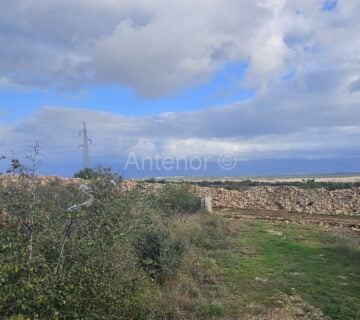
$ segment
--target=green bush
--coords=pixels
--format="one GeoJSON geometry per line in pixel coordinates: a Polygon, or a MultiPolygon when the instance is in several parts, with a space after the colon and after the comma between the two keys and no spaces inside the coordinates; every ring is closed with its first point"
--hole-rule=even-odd
{"type": "Polygon", "coordinates": [[[34,175],[14,175],[14,182],[4,187],[0,184],[0,210],[6,212],[6,223],[0,223],[0,318],[10,319],[168,319],[175,315],[176,304],[166,304],[162,295],[166,290],[166,285],[177,279],[176,275],[180,268],[189,242],[186,237],[175,232],[176,214],[190,213],[196,210],[197,200],[188,186],[171,186],[165,185],[159,195],[147,195],[141,188],[121,193],[116,175],[106,170],[102,170],[94,175],[89,171],[87,186],[55,178],[44,180],[34,175]]]}
{"type": "Polygon", "coordinates": [[[160,283],[164,283],[167,278],[176,274],[176,272],[180,266],[185,250],[185,246],[184,242],[178,239],[172,239],[169,232],[158,230],[147,230],[139,235],[135,244],[139,265],[145,270],[150,277],[160,283]]]}
{"type": "Polygon", "coordinates": [[[94,169],[90,168],[86,168],[81,170],[74,174],[74,177],[86,180],[94,180],[103,177],[110,177],[116,180],[120,180],[121,178],[120,176],[112,172],[110,168],[107,168],[99,166],[98,168],[94,169]]]}
{"type": "Polygon", "coordinates": [[[97,173],[94,169],[90,168],[85,168],[75,173],[74,176],[75,178],[79,178],[88,180],[96,178],[98,174],[97,173]]]}
{"type": "Polygon", "coordinates": [[[136,213],[137,204],[132,201],[124,201],[125,196],[118,195],[117,187],[104,177],[93,182],[91,186],[94,199],[91,207],[80,207],[76,210],[68,210],[75,204],[82,203],[89,195],[84,195],[74,186],[62,184],[60,180],[51,184],[43,185],[34,178],[21,177],[16,184],[5,190],[1,190],[1,205],[8,213],[8,222],[0,226],[0,317],[22,319],[149,319],[150,307],[154,294],[146,294],[156,289],[148,283],[141,269],[137,267],[137,261],[131,242],[132,232],[136,233],[146,225],[146,218],[143,211],[136,213]]]}
{"type": "Polygon", "coordinates": [[[199,201],[196,195],[195,195],[192,187],[186,184],[176,185],[169,185],[164,186],[161,190],[158,196],[156,201],[158,210],[162,211],[166,216],[174,216],[178,214],[190,214],[196,212],[199,208],[199,201]]]}

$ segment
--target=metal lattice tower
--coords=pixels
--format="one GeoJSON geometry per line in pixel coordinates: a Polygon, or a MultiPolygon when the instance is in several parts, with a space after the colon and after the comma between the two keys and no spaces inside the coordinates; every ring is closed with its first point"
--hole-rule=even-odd
{"type": "Polygon", "coordinates": [[[78,147],[83,149],[83,169],[90,168],[90,161],[89,148],[89,144],[92,144],[92,140],[88,137],[88,133],[87,129],[86,122],[83,122],[83,128],[79,133],[79,135],[83,137],[83,144],[78,147]]]}

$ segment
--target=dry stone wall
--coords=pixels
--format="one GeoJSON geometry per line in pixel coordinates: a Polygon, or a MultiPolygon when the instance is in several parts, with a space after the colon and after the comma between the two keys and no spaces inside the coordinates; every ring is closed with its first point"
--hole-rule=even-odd
{"type": "MultiPolygon", "coordinates": [[[[76,178],[64,178],[56,176],[35,176],[34,179],[35,182],[45,186],[54,183],[59,182],[63,185],[79,185],[84,182],[84,180],[76,178]]],[[[3,174],[1,175],[0,176],[0,188],[6,188],[10,187],[15,186],[20,183],[21,183],[21,178],[18,176],[10,174],[3,174]]]]}
{"type": "MultiPolygon", "coordinates": [[[[266,186],[262,187],[253,187],[247,190],[241,191],[229,190],[222,188],[194,187],[196,194],[200,197],[212,197],[212,207],[217,208],[254,209],[274,211],[278,210],[303,213],[320,214],[344,214],[354,216],[360,216],[360,188],[356,188],[331,191],[322,188],[314,189],[303,189],[295,187],[285,186],[271,187],[266,186]]],[[[146,183],[141,185],[148,192],[156,192],[164,185],[155,183],[146,183]]],[[[137,183],[133,181],[124,181],[125,189],[136,187],[137,183]]]]}
{"type": "Polygon", "coordinates": [[[255,209],[266,210],[279,210],[306,213],[329,214],[337,214],[360,215],[360,188],[355,188],[343,190],[329,191],[322,189],[302,189],[294,187],[282,186],[277,187],[255,187],[242,191],[234,191],[221,188],[197,188],[197,193],[202,196],[211,196],[213,200],[213,206],[219,208],[255,209]]]}
{"type": "MultiPolygon", "coordinates": [[[[194,187],[196,194],[200,197],[212,197],[212,207],[217,208],[252,209],[267,210],[275,211],[277,210],[304,213],[329,214],[343,214],[355,216],[360,216],[360,188],[356,188],[332,191],[328,191],[322,188],[316,189],[303,189],[295,187],[285,186],[271,187],[266,186],[262,187],[255,187],[242,191],[228,190],[220,188],[194,187]]],[[[156,183],[141,183],[131,180],[122,181],[119,189],[123,192],[138,187],[146,193],[156,193],[165,185],[156,183]]],[[[63,180],[65,184],[79,184],[87,182],[80,179],[64,179],[56,177],[37,177],[41,180],[41,184],[51,183],[57,179],[63,180]]],[[[4,187],[17,183],[17,178],[10,175],[0,176],[0,187],[4,187]]]]}

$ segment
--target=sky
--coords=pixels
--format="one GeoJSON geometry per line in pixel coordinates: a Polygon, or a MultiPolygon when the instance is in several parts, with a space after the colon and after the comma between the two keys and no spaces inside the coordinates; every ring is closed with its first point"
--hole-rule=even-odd
{"type": "MultiPolygon", "coordinates": [[[[86,121],[91,140],[90,153],[92,165],[108,165],[127,176],[168,175],[237,175],[360,172],[360,0],[194,0],[190,1],[170,0],[3,0],[0,15],[0,154],[24,157],[29,147],[38,141],[42,145],[43,162],[42,173],[70,175],[82,166],[82,154],[78,147],[82,142],[79,132],[86,121]],[[190,168],[165,170],[163,162],[161,172],[151,172],[148,167],[126,166],[133,154],[138,159],[183,159],[190,168]],[[195,165],[196,161],[201,162],[201,170],[195,165]]],[[[3,161],[0,168],[7,167],[3,161]]]]}

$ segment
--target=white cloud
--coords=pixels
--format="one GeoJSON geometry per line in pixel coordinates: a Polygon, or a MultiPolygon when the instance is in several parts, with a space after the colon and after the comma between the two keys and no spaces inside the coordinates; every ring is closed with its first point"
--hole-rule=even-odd
{"type": "MultiPolygon", "coordinates": [[[[49,157],[58,161],[62,159],[80,160],[80,154],[76,146],[82,142],[78,132],[84,120],[88,123],[90,135],[94,142],[91,148],[93,159],[110,159],[121,162],[132,152],[139,157],[153,157],[157,155],[168,157],[208,156],[214,158],[220,154],[228,152],[243,160],[290,158],[320,158],[344,156],[358,153],[358,145],[360,110],[355,112],[351,102],[342,110],[338,110],[326,101],[321,105],[314,106],[303,100],[309,116],[304,116],[303,109],[299,108],[296,100],[291,96],[280,106],[264,105],[265,97],[254,102],[203,111],[183,113],[175,113],[144,117],[126,117],[108,113],[80,109],[56,108],[45,108],[28,119],[12,126],[0,128],[1,139],[0,154],[7,154],[14,149],[20,154],[26,147],[38,140],[44,147],[44,153],[49,157]]],[[[276,93],[272,93],[277,104],[276,93]]],[[[310,101],[315,97],[310,96],[310,101]]]]}
{"type": "Polygon", "coordinates": [[[323,11],[323,1],[301,0],[195,0],[191,1],[129,0],[120,1],[114,0],[51,0],[3,0],[0,15],[0,86],[18,89],[29,86],[34,87],[80,88],[88,84],[112,84],[130,87],[143,96],[155,97],[169,94],[180,89],[208,81],[218,69],[229,63],[239,61],[249,63],[242,85],[259,87],[258,94],[250,101],[200,111],[183,113],[169,113],[145,117],[126,117],[113,114],[55,107],[47,108],[18,124],[0,129],[1,142],[0,151],[5,152],[41,140],[45,146],[49,157],[59,159],[63,157],[78,158],[78,131],[83,121],[87,121],[94,141],[93,157],[121,158],[133,151],[143,156],[158,153],[166,156],[215,155],[224,152],[232,152],[242,159],[305,157],[332,157],[357,154],[360,117],[360,1],[339,0],[332,11],[323,11]]]}
{"type": "Polygon", "coordinates": [[[225,64],[236,61],[249,62],[249,67],[243,84],[249,86],[267,86],[287,71],[301,72],[346,65],[350,67],[359,65],[360,4],[356,1],[340,0],[333,11],[322,11],[322,1],[278,0],[197,0],[189,1],[135,0],[131,1],[99,0],[54,0],[50,1],[38,0],[3,0],[0,16],[0,77],[20,86],[53,86],[63,88],[77,88],[90,83],[116,84],[131,87],[141,95],[154,97],[169,94],[181,88],[206,82],[225,64]]]}

